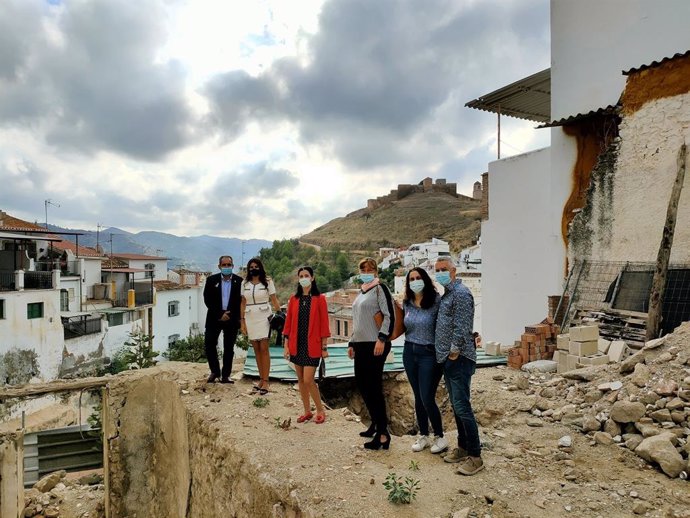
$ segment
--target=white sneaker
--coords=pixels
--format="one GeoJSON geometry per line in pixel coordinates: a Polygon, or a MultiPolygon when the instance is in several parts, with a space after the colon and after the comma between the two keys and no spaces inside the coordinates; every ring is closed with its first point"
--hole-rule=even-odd
{"type": "Polygon", "coordinates": [[[411,447],[412,451],[417,452],[419,452],[430,446],[431,444],[429,437],[425,435],[421,435],[415,442],[411,447]]]}
{"type": "Polygon", "coordinates": [[[441,453],[447,450],[449,446],[448,440],[444,437],[436,437],[433,444],[431,446],[430,450],[432,454],[436,454],[441,453]]]}

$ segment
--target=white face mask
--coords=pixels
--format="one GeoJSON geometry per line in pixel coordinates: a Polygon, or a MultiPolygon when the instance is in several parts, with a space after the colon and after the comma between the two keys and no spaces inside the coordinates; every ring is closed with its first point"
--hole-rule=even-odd
{"type": "Polygon", "coordinates": [[[411,290],[415,293],[420,293],[424,288],[424,281],[421,279],[416,279],[409,282],[409,286],[411,290]]]}
{"type": "Polygon", "coordinates": [[[299,279],[299,284],[304,288],[306,288],[310,286],[312,282],[313,281],[309,278],[307,277],[303,277],[299,279]]]}

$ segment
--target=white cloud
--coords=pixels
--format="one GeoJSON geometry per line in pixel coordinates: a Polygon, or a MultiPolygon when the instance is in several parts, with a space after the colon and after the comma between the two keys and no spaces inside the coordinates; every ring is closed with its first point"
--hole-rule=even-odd
{"type": "MultiPolygon", "coordinates": [[[[425,176],[445,177],[467,192],[496,153],[495,117],[463,107],[466,101],[548,66],[548,0],[464,2],[445,0],[378,1],[360,0],[241,1],[237,0],[79,0],[51,5],[42,0],[5,0],[0,3],[0,188],[0,208],[26,220],[42,219],[44,199],[53,198],[62,204],[51,213],[51,221],[69,227],[94,228],[98,222],[134,231],[149,229],[188,235],[209,234],[270,239],[295,236],[365,205],[366,199],[384,194],[400,183],[416,182],[425,176]]],[[[548,144],[548,134],[533,131],[533,123],[503,118],[501,153],[505,156],[548,144]]]]}

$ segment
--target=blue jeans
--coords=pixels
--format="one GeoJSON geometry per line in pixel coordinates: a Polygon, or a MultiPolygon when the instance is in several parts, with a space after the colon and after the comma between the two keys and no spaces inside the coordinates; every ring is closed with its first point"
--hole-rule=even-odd
{"type": "Polygon", "coordinates": [[[422,345],[406,341],[404,346],[403,357],[403,364],[414,393],[415,403],[415,408],[419,430],[422,435],[428,435],[430,419],[435,435],[443,437],[442,418],[435,399],[436,393],[443,371],[442,366],[436,362],[434,345],[422,345]]]}
{"type": "Polygon", "coordinates": [[[477,423],[470,402],[470,389],[471,379],[476,367],[475,363],[461,355],[455,360],[446,359],[443,365],[446,387],[453,408],[458,431],[458,446],[465,449],[470,456],[477,457],[481,456],[481,448],[477,423]]]}

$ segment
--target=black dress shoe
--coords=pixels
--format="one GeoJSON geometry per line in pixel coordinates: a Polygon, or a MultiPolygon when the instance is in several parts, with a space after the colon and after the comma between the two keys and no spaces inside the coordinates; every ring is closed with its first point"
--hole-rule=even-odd
{"type": "Polygon", "coordinates": [[[231,379],[227,377],[222,377],[220,382],[224,384],[234,384],[234,380],[231,379]]]}
{"type": "Polygon", "coordinates": [[[210,374],[207,380],[207,383],[214,383],[216,379],[217,379],[221,377],[217,375],[212,373],[213,374],[210,374]]]}

